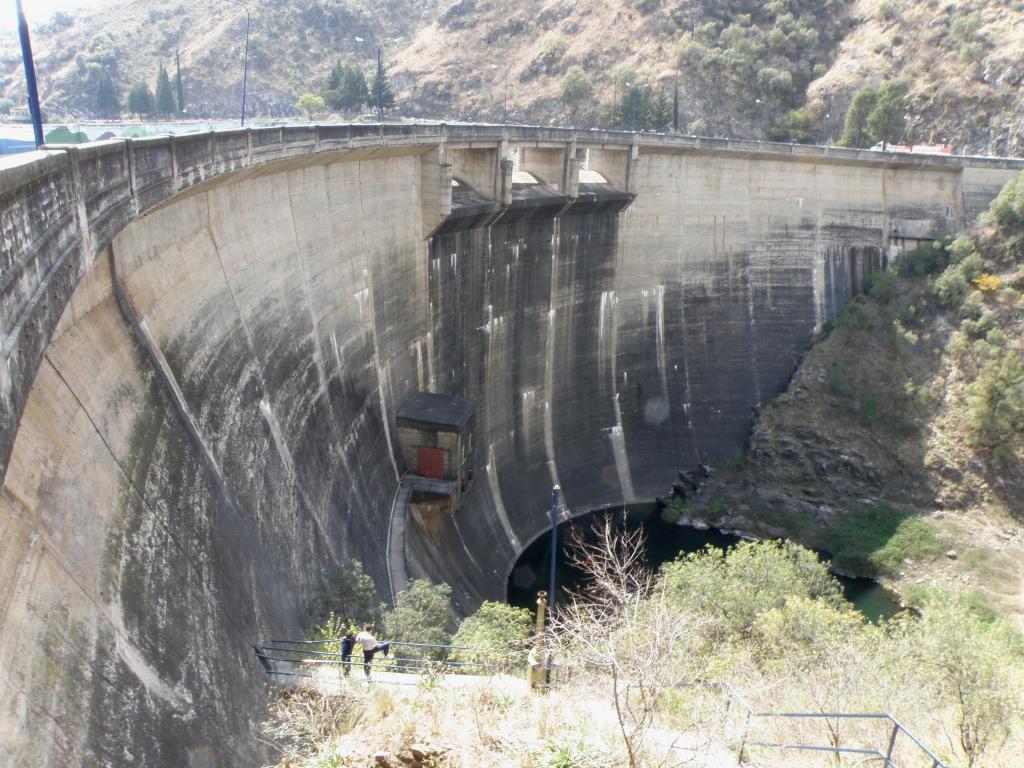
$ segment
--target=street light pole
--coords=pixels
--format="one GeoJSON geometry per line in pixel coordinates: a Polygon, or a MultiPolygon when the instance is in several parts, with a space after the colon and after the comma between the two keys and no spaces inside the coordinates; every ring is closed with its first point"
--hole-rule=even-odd
{"type": "Polygon", "coordinates": [[[246,108],[247,72],[247,62],[251,21],[250,13],[246,4],[240,0],[225,0],[228,2],[241,7],[245,10],[246,16],[246,35],[244,51],[242,91],[241,112],[241,118],[240,123],[243,128],[245,124],[246,108]]]}
{"type": "Polygon", "coordinates": [[[550,518],[551,520],[551,537],[550,576],[549,581],[548,606],[549,616],[552,615],[556,597],[555,587],[556,567],[557,539],[557,512],[560,489],[559,484],[552,487],[552,497],[550,518]]]}
{"type": "Polygon", "coordinates": [[[16,0],[16,5],[20,40],[22,49],[30,114],[33,126],[35,144],[37,148],[44,144],[41,115],[35,71],[27,22],[23,10],[21,0],[16,0]]]}
{"type": "Polygon", "coordinates": [[[507,124],[507,112],[508,90],[508,83],[509,69],[506,69],[504,80],[504,89],[503,112],[503,124],[507,124]]]}

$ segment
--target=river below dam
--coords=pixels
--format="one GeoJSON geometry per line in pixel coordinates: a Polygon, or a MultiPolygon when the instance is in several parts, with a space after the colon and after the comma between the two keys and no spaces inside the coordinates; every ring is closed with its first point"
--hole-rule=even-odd
{"type": "MultiPolygon", "coordinates": [[[[631,505],[625,508],[588,513],[560,525],[558,532],[559,544],[556,559],[556,590],[561,599],[567,589],[571,591],[578,587],[583,574],[568,564],[566,548],[570,526],[590,527],[598,515],[615,514],[617,523],[624,523],[628,528],[644,527],[649,565],[654,570],[683,554],[699,551],[708,545],[726,549],[741,541],[740,537],[711,529],[704,530],[663,521],[652,503],[631,505]]],[[[550,536],[545,534],[533,542],[521,555],[511,573],[508,582],[508,602],[514,605],[534,610],[538,590],[548,590],[550,574],[550,536]]],[[[895,596],[871,579],[850,577],[834,574],[842,586],[845,597],[871,622],[890,618],[902,610],[895,596]]]]}

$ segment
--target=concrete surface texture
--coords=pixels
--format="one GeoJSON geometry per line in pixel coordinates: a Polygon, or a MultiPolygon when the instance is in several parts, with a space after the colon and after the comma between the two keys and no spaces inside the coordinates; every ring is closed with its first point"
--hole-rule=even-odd
{"type": "Polygon", "coordinates": [[[664,492],[678,469],[729,457],[742,447],[754,405],[780,390],[812,335],[889,255],[893,245],[961,229],[1020,167],[1019,162],[914,157],[700,140],[486,126],[325,127],[250,131],[48,150],[1,171],[4,340],[0,518],[0,765],[255,765],[265,758],[255,737],[266,682],[251,645],[301,631],[306,601],[324,573],[351,557],[362,561],[386,601],[394,573],[449,581],[463,613],[485,598],[501,599],[513,560],[545,528],[551,484],[562,484],[567,515],[664,492]],[[389,521],[403,467],[393,419],[399,405],[422,389],[476,400],[473,446],[478,477],[458,514],[431,533],[389,521]],[[614,186],[578,183],[580,164],[602,173],[614,186]],[[510,184],[511,158],[543,184],[510,184]]]}

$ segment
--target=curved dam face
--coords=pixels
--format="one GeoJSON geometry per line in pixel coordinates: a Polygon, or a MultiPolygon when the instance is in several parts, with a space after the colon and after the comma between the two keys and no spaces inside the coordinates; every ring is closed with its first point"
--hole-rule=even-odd
{"type": "Polygon", "coordinates": [[[277,129],[52,151],[0,173],[4,242],[3,486],[0,552],[0,764],[241,766],[264,760],[255,737],[266,683],[251,646],[302,630],[306,602],[324,574],[352,558],[361,560],[386,601],[405,575],[449,581],[463,613],[485,599],[501,599],[514,558],[546,527],[551,484],[562,484],[568,514],[663,493],[679,469],[727,458],[743,447],[754,405],[780,391],[813,333],[897,248],[964,226],[1018,169],[1014,163],[891,157],[717,142],[517,128],[277,129]],[[477,403],[470,451],[477,474],[457,513],[426,529],[410,517],[402,530],[390,518],[405,467],[394,421],[400,406],[419,390],[458,395],[477,403]]]}

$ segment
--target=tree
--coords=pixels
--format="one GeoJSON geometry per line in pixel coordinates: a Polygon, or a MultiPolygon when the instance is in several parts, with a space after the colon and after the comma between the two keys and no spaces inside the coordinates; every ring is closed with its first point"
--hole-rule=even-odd
{"type": "Polygon", "coordinates": [[[108,72],[104,71],[100,76],[97,88],[97,95],[96,99],[97,111],[100,117],[109,118],[117,117],[120,113],[120,99],[118,91],[112,77],[108,72]]]}
{"type": "Polygon", "coordinates": [[[533,624],[531,615],[528,610],[511,606],[501,603],[485,601],[475,614],[465,619],[460,625],[452,641],[455,648],[450,656],[453,660],[477,664],[492,665],[507,669],[525,665],[527,643],[533,624]]]}
{"type": "Polygon", "coordinates": [[[841,146],[862,148],[870,146],[873,142],[868,127],[868,118],[875,107],[879,93],[873,86],[865,86],[856,92],[845,117],[844,133],[840,142],[841,146]]]}
{"type": "Polygon", "coordinates": [[[369,91],[364,73],[360,68],[354,67],[338,62],[330,72],[325,90],[321,94],[327,105],[335,109],[348,112],[360,110],[364,106],[370,102],[369,91]]]}
{"type": "Polygon", "coordinates": [[[14,104],[13,100],[6,98],[0,98],[0,114],[5,115],[9,114],[13,108],[14,104]]]}
{"type": "MultiPolygon", "coordinates": [[[[451,605],[451,587],[446,584],[436,585],[425,579],[417,579],[412,581],[406,589],[396,595],[394,608],[383,612],[384,631],[388,639],[392,640],[441,645],[448,644],[450,637],[448,627],[455,621],[451,605]]],[[[443,658],[445,649],[419,649],[411,648],[402,652],[405,657],[443,658]]]]}
{"type": "Polygon", "coordinates": [[[1024,172],[1017,178],[1007,182],[991,205],[990,210],[998,225],[1005,230],[1013,230],[1024,226],[1024,172]]]}
{"type": "MultiPolygon", "coordinates": [[[[826,714],[847,711],[873,711],[886,709],[886,674],[881,667],[885,637],[878,628],[865,622],[862,615],[848,603],[833,605],[824,600],[790,596],[782,606],[760,613],[753,626],[752,649],[764,677],[785,688],[786,707],[826,714]]],[[[875,725],[848,719],[825,717],[817,721],[813,729],[824,728],[831,747],[839,748],[875,725]]],[[[794,726],[786,723],[785,728],[791,732],[794,726]]]]}
{"type": "Polygon", "coordinates": [[[322,112],[326,106],[325,100],[321,97],[308,92],[302,94],[296,102],[295,106],[305,114],[307,120],[315,113],[322,112]]]}
{"type": "Polygon", "coordinates": [[[561,99],[575,114],[580,103],[590,97],[592,93],[592,82],[580,65],[573,65],[567,71],[560,84],[560,91],[561,99]]]}
{"type": "Polygon", "coordinates": [[[155,101],[156,112],[162,116],[169,116],[176,113],[177,107],[174,93],[169,76],[165,68],[162,64],[159,66],[156,84],[155,101]]]}
{"type": "Polygon", "coordinates": [[[867,119],[867,129],[875,142],[898,143],[904,138],[907,129],[906,116],[908,107],[906,98],[910,88],[909,80],[902,78],[884,83],[879,89],[874,105],[867,119]]]}
{"type": "Polygon", "coordinates": [[[1006,461],[1012,460],[1024,434],[1024,370],[1019,353],[1011,349],[998,352],[994,358],[986,362],[978,373],[976,380],[968,388],[969,422],[976,444],[993,449],[997,458],[1006,461]]]}
{"type": "Polygon", "coordinates": [[[155,109],[155,102],[153,94],[148,85],[144,83],[137,83],[130,91],[128,97],[128,109],[130,113],[138,115],[152,115],[155,109]]]}
{"type": "Polygon", "coordinates": [[[1024,712],[1024,703],[1021,698],[1021,664],[1024,659],[1024,644],[1019,632],[1006,621],[979,607],[976,600],[961,590],[943,590],[928,597],[921,607],[921,620],[907,619],[898,626],[908,662],[924,672],[935,694],[954,706],[959,746],[969,767],[976,765],[983,755],[997,747],[1009,736],[1014,723],[1024,712]]]}
{"type": "Polygon", "coordinates": [[[707,632],[712,644],[749,636],[759,615],[770,610],[784,607],[788,598],[822,599],[829,605],[840,608],[844,603],[840,587],[815,552],[791,542],[770,541],[766,542],[741,542],[728,551],[712,548],[689,554],[663,566],[661,579],[673,602],[681,609],[707,617],[709,623],[707,632]]]}
{"type": "Polygon", "coordinates": [[[396,102],[389,81],[386,68],[378,50],[378,61],[374,81],[372,96],[374,106],[379,105],[382,110],[386,110],[392,108],[396,102]]]}
{"type": "Polygon", "coordinates": [[[356,560],[351,560],[342,567],[328,574],[310,605],[309,612],[312,620],[319,621],[332,613],[338,616],[347,628],[376,620],[375,601],[375,589],[373,581],[365,572],[362,564],[356,560]]]}

